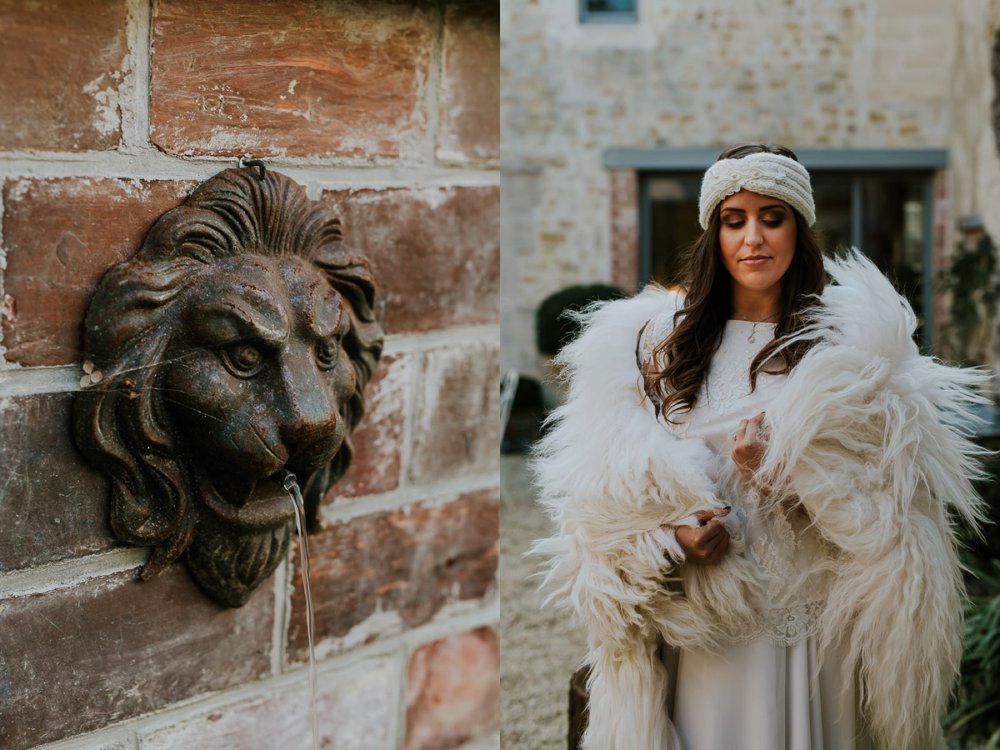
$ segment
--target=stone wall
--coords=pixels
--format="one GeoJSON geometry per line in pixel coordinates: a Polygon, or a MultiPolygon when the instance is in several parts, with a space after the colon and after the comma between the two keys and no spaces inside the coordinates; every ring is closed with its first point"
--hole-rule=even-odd
{"type": "Polygon", "coordinates": [[[503,187],[515,195],[503,203],[502,224],[507,235],[501,273],[503,366],[537,373],[532,330],[533,311],[545,296],[569,284],[622,279],[621,258],[634,254],[611,221],[621,219],[630,186],[602,166],[602,153],[609,148],[716,148],[747,141],[779,142],[797,148],[948,148],[952,162],[944,191],[951,203],[934,216],[949,226],[943,240],[949,248],[954,217],[974,210],[986,216],[992,232],[999,237],[1000,169],[996,148],[984,149],[982,133],[991,133],[990,54],[1000,19],[998,0],[943,3],[932,0],[762,0],[749,8],[724,0],[639,0],[639,24],[579,24],[577,0],[539,0],[502,4],[502,134],[504,146],[503,187]]]}
{"type": "Polygon", "coordinates": [[[2,181],[0,275],[0,745],[11,750],[40,746],[95,749],[307,747],[310,730],[303,577],[295,552],[241,610],[222,609],[202,594],[179,563],[149,583],[136,580],[146,552],[117,544],[109,528],[107,483],[84,463],[71,443],[69,410],[81,376],[80,323],[93,286],[109,267],[135,251],[152,221],[204,180],[249,152],[306,186],[311,198],[329,201],[343,216],[347,242],[370,254],[388,301],[386,353],[371,385],[354,465],[320,508],[324,528],[311,538],[311,589],[315,598],[320,722],[323,746],[364,750],[495,746],[499,719],[496,573],[498,524],[497,430],[499,206],[499,29],[497,1],[240,0],[218,4],[180,0],[45,0],[31,4],[0,0],[0,177],[2,181]]]}

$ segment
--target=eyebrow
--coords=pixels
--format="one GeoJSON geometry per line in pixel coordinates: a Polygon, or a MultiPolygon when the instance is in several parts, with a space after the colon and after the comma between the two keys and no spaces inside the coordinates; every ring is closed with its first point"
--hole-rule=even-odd
{"type": "Polygon", "coordinates": [[[344,301],[341,295],[334,290],[332,295],[328,294],[328,289],[320,293],[318,288],[314,291],[313,310],[313,318],[310,327],[315,335],[319,338],[327,338],[337,333],[346,332],[346,313],[344,301]],[[328,325],[324,325],[328,319],[324,312],[335,305],[337,310],[336,318],[328,325]]]}
{"type": "Polygon", "coordinates": [[[196,326],[216,341],[235,340],[250,337],[257,338],[265,342],[276,345],[284,341],[287,336],[287,322],[279,309],[261,310],[245,304],[245,300],[223,299],[200,308],[196,326]]]}
{"type": "MultiPolygon", "coordinates": [[[[781,204],[769,204],[757,209],[758,214],[765,211],[777,209],[786,210],[785,206],[781,204]]],[[[722,209],[722,213],[731,212],[746,213],[746,210],[742,208],[732,207],[727,207],[722,209]]]]}

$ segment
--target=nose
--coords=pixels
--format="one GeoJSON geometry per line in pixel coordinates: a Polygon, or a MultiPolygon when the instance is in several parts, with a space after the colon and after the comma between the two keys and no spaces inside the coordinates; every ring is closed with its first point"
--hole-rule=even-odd
{"type": "Polygon", "coordinates": [[[758,247],[763,244],[763,234],[759,223],[756,219],[748,218],[746,225],[744,241],[747,246],[752,247],[758,247]]]}
{"type": "Polygon", "coordinates": [[[282,378],[285,391],[285,412],[283,416],[281,433],[282,441],[293,456],[299,449],[326,438],[336,431],[339,416],[336,402],[315,363],[311,357],[289,358],[283,367],[282,378]]]}

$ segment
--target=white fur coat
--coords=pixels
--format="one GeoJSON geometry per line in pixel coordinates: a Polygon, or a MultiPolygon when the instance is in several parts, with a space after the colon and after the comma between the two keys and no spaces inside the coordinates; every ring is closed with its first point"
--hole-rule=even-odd
{"type": "MultiPolygon", "coordinates": [[[[832,280],[805,336],[817,339],[766,411],[771,437],[760,475],[799,498],[824,543],[824,558],[814,562],[831,580],[819,625],[820,645],[841,639],[859,676],[859,700],[871,734],[885,750],[933,748],[942,744],[939,721],[959,666],[962,587],[952,530],[956,514],[967,524],[981,521],[979,502],[969,481],[976,477],[978,451],[962,430],[983,379],[982,373],[948,367],[920,354],[911,338],[916,324],[911,309],[870,261],[855,253],[826,265],[832,280]]],[[[533,464],[542,501],[558,527],[556,534],[534,548],[547,557],[546,580],[553,598],[573,608],[587,627],[591,670],[589,726],[584,741],[585,750],[676,750],[681,747],[666,711],[669,676],[659,653],[660,641],[678,648],[711,648],[739,635],[759,617],[758,570],[743,552],[738,531],[721,565],[671,565],[663,553],[668,541],[661,525],[675,523],[697,510],[722,507],[732,478],[718,475],[710,450],[700,441],[677,437],[656,420],[634,360],[637,333],[645,322],[677,303],[668,292],[651,287],[633,299],[608,303],[586,314],[584,333],[560,354],[570,382],[567,402],[556,411],[533,464]]]]}

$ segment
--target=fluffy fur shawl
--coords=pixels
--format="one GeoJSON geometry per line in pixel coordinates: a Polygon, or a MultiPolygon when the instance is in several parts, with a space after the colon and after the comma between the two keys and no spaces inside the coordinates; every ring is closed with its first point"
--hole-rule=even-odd
{"type": "MultiPolygon", "coordinates": [[[[920,354],[912,340],[916,320],[910,308],[869,260],[857,253],[826,265],[831,279],[804,335],[816,342],[791,373],[766,415],[772,435],[760,474],[783,491],[797,495],[824,543],[823,559],[814,562],[829,574],[829,593],[820,620],[820,645],[842,639],[859,679],[859,699],[871,732],[882,748],[932,748],[942,744],[939,722],[959,665],[962,587],[952,530],[955,514],[975,526],[981,519],[980,503],[969,481],[976,477],[978,450],[962,431],[984,376],[979,372],[948,367],[920,354]]],[[[759,597],[756,568],[743,553],[738,526],[732,526],[733,544],[720,566],[672,566],[663,553],[667,542],[660,525],[675,523],[697,510],[720,507],[732,477],[720,476],[711,452],[701,441],[679,438],[657,421],[643,390],[633,354],[637,333],[646,321],[678,304],[670,293],[652,287],[633,299],[608,303],[586,313],[584,333],[560,355],[570,383],[567,402],[555,412],[533,463],[541,498],[558,530],[534,548],[547,558],[545,577],[553,598],[574,610],[588,628],[591,718],[583,746],[589,750],[674,750],[681,747],[667,714],[668,671],[659,655],[660,641],[678,648],[712,648],[735,637],[756,620],[759,597]]]]}

